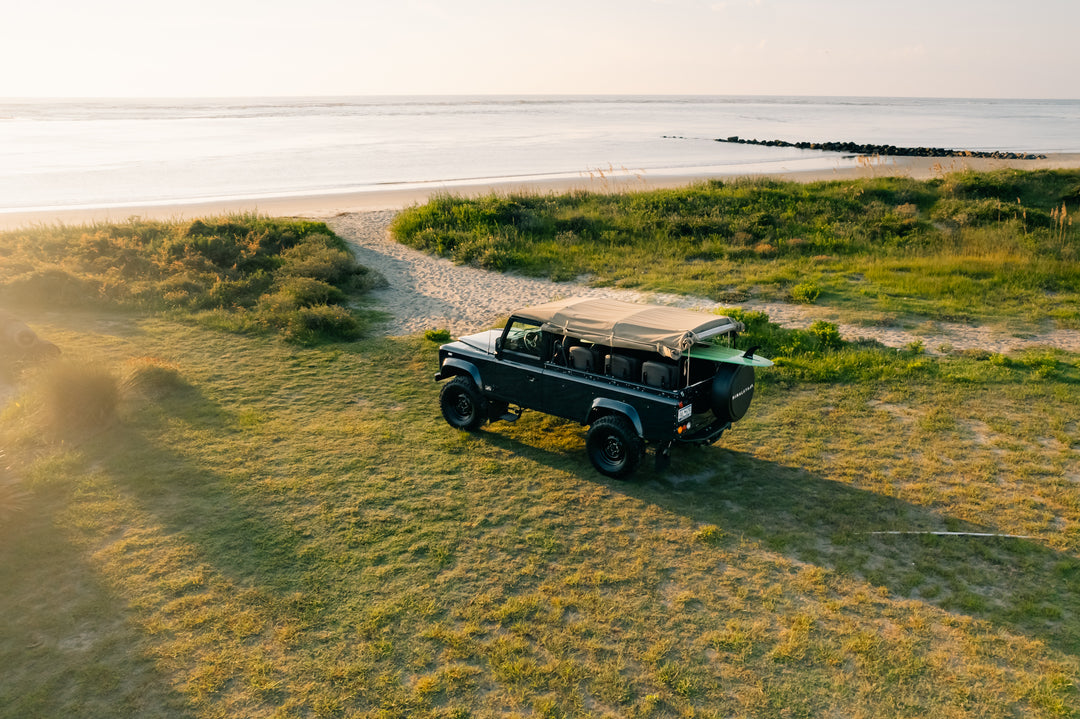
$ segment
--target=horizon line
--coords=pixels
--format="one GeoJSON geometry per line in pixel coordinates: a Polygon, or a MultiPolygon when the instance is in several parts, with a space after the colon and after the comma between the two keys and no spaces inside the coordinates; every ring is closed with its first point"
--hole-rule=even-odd
{"type": "Polygon", "coordinates": [[[0,102],[113,101],[237,100],[295,100],[373,98],[533,98],[537,99],[554,98],[779,98],[824,99],[902,100],[1026,101],[1033,102],[1080,102],[1080,97],[1001,97],[979,96],[814,94],[718,93],[512,93],[478,92],[474,93],[400,93],[304,94],[250,94],[170,95],[44,95],[0,96],[0,102]]]}

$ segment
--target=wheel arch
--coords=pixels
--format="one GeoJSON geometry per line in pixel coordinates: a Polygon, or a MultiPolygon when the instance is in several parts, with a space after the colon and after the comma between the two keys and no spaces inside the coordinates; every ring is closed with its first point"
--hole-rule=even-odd
{"type": "Polygon", "coordinates": [[[482,390],[483,386],[480,373],[478,368],[474,363],[457,358],[447,358],[442,364],[437,380],[440,380],[462,375],[469,376],[476,386],[478,390],[482,390]]]}
{"type": "Polygon", "coordinates": [[[584,425],[590,425],[600,418],[608,415],[619,414],[625,416],[631,423],[639,437],[644,437],[643,426],[638,411],[631,405],[621,401],[604,398],[596,398],[592,403],[584,425]]]}

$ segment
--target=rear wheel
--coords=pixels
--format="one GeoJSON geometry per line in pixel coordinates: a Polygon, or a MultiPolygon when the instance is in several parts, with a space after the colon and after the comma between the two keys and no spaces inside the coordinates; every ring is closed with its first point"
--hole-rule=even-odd
{"type": "Polygon", "coordinates": [[[587,433],[586,446],[589,457],[595,468],[602,474],[615,478],[624,478],[635,472],[643,453],[644,445],[630,421],[622,415],[609,415],[600,418],[594,422],[587,433]]]}
{"type": "Polygon", "coordinates": [[[442,389],[440,393],[440,404],[443,415],[447,422],[453,427],[470,431],[477,429],[482,425],[486,418],[480,393],[471,379],[467,377],[459,375],[450,380],[442,389]]]}

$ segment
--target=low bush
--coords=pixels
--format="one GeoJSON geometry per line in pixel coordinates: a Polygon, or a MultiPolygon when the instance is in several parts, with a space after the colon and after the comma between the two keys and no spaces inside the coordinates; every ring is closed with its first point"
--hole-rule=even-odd
{"type": "Polygon", "coordinates": [[[444,343],[450,341],[451,337],[451,332],[447,329],[430,329],[425,331],[424,336],[428,341],[439,343],[444,343]]]}
{"type": "Polygon", "coordinates": [[[0,233],[0,250],[10,261],[0,267],[0,299],[10,304],[50,307],[120,306],[156,310],[186,310],[217,327],[245,331],[273,328],[291,341],[309,342],[358,336],[364,327],[360,315],[346,322],[347,309],[316,310],[324,305],[341,305],[379,284],[381,278],[356,262],[341,239],[333,235],[324,223],[280,220],[244,215],[220,219],[196,220],[187,224],[134,221],[125,224],[84,227],[56,227],[0,233]]]}
{"type": "Polygon", "coordinates": [[[770,322],[767,314],[759,311],[745,311],[738,308],[731,308],[721,311],[726,315],[743,323],[746,329],[740,335],[739,344],[746,347],[753,346],[760,347],[760,355],[772,356],[819,355],[826,352],[839,350],[851,345],[842,340],[837,325],[823,321],[816,321],[806,330],[784,328],[777,324],[770,322]]]}
{"type": "Polygon", "coordinates": [[[304,243],[293,246],[282,252],[280,272],[283,276],[312,278],[336,285],[348,285],[357,273],[362,274],[362,270],[349,253],[340,247],[333,246],[331,236],[320,234],[315,234],[308,237],[304,243]]]}
{"type": "Polygon", "coordinates": [[[120,398],[119,382],[112,371],[100,363],[65,359],[55,361],[41,368],[34,381],[30,396],[30,410],[40,417],[44,428],[48,434],[64,434],[95,429],[108,425],[115,418],[120,398]]]}
{"type": "Polygon", "coordinates": [[[33,269],[11,279],[3,288],[3,296],[12,305],[44,305],[64,308],[81,306],[98,301],[102,295],[102,284],[91,279],[77,276],[59,267],[46,267],[39,269],[33,269]]]}
{"type": "Polygon", "coordinates": [[[841,337],[837,325],[826,321],[819,320],[812,323],[808,330],[809,333],[816,338],[821,349],[826,350],[832,350],[839,349],[845,344],[841,337]]]}
{"type": "Polygon", "coordinates": [[[792,287],[790,293],[790,299],[794,302],[805,304],[812,304],[817,300],[821,292],[820,288],[815,284],[811,282],[803,282],[792,287]]]}
{"type": "Polygon", "coordinates": [[[180,373],[178,367],[174,364],[156,357],[144,356],[131,359],[127,363],[127,371],[122,383],[122,389],[151,399],[163,397],[188,388],[190,386],[180,373]]]}
{"type": "Polygon", "coordinates": [[[337,304],[342,304],[347,298],[346,294],[337,287],[324,281],[308,277],[289,277],[281,283],[280,287],[274,293],[265,295],[261,298],[260,305],[272,311],[288,310],[318,305],[337,304]]]}
{"type": "Polygon", "coordinates": [[[291,311],[268,315],[267,319],[270,324],[280,329],[285,339],[299,344],[310,345],[323,341],[352,341],[362,336],[362,326],[355,316],[343,307],[328,305],[301,307],[291,311]]]}

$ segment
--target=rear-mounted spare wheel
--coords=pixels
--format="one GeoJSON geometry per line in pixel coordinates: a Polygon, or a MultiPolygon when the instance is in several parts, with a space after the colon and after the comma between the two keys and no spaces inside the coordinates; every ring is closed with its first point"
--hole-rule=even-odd
{"type": "Polygon", "coordinates": [[[753,397],[755,376],[753,367],[744,365],[722,364],[713,379],[711,391],[711,407],[717,418],[723,421],[733,422],[742,418],[748,409],[753,397]]]}

